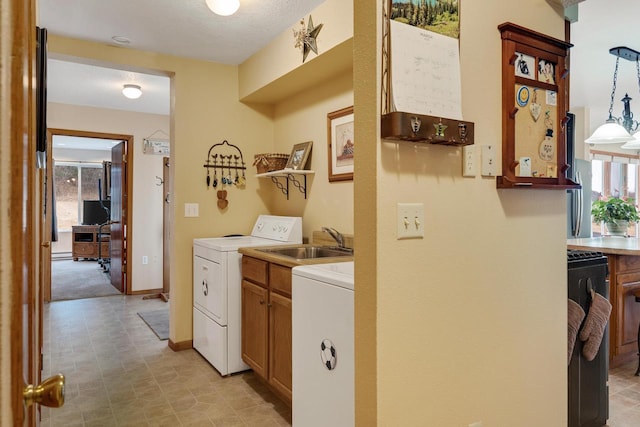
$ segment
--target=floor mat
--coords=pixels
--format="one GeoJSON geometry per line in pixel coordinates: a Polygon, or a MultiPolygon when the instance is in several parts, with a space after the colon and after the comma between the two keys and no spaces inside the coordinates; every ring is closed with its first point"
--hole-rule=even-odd
{"type": "Polygon", "coordinates": [[[150,311],[138,312],[137,313],[142,319],[152,330],[156,334],[160,340],[167,340],[169,337],[169,311],[168,306],[166,309],[162,309],[150,311]]]}

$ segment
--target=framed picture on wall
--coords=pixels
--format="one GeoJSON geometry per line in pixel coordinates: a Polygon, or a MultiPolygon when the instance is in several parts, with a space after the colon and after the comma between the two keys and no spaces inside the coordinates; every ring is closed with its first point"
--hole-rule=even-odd
{"type": "Polygon", "coordinates": [[[294,145],[285,168],[286,169],[300,170],[304,170],[310,154],[312,147],[312,140],[307,142],[299,143],[294,145]]]}
{"type": "Polygon", "coordinates": [[[354,119],[353,106],[336,111],[327,114],[328,152],[328,178],[330,182],[339,181],[353,180],[354,164],[354,119]]]}

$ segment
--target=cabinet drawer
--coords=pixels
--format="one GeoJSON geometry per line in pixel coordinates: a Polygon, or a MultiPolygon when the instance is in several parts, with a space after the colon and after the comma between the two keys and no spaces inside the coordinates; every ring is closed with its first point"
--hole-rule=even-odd
{"type": "Polygon", "coordinates": [[[242,276],[246,279],[248,279],[263,286],[263,287],[267,287],[268,279],[268,262],[254,258],[243,256],[242,259],[242,276]]]}
{"type": "Polygon", "coordinates": [[[92,243],[84,243],[74,242],[73,247],[73,254],[75,255],[89,257],[93,257],[97,256],[97,248],[96,244],[92,243]]]}
{"type": "Polygon", "coordinates": [[[291,297],[292,283],[292,277],[291,268],[275,264],[270,264],[269,268],[269,272],[270,280],[269,282],[271,290],[274,290],[278,292],[287,296],[291,297]]]}
{"type": "MultiPolygon", "coordinates": [[[[622,273],[630,271],[636,271],[640,270],[640,257],[637,256],[619,255],[616,257],[617,267],[617,272],[622,273]]],[[[611,257],[609,257],[610,263],[611,261],[611,257]]]]}

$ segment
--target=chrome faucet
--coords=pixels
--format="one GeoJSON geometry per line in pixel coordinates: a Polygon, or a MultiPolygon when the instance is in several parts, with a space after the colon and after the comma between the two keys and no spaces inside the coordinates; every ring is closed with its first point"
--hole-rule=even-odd
{"type": "Polygon", "coordinates": [[[333,228],[327,227],[322,227],[322,231],[328,233],[337,243],[339,248],[344,248],[344,236],[339,232],[333,228]]]}

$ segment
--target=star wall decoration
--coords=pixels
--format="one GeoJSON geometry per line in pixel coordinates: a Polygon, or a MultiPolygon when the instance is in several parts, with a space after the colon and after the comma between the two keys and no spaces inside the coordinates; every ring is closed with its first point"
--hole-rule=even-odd
{"type": "Polygon", "coordinates": [[[316,39],[324,24],[319,24],[318,26],[314,26],[311,14],[309,17],[308,26],[305,28],[304,18],[300,21],[301,29],[297,30],[293,30],[295,41],[295,48],[301,48],[303,55],[303,64],[311,50],[318,55],[316,39]]]}

